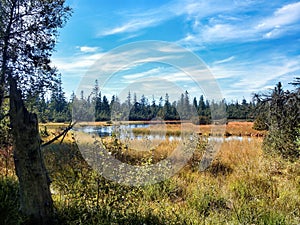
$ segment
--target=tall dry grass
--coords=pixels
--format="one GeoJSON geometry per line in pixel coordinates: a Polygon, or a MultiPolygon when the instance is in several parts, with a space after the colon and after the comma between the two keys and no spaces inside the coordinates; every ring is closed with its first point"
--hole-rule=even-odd
{"type": "MultiPolygon", "coordinates": [[[[114,182],[107,180],[95,172],[83,159],[72,134],[68,134],[63,144],[56,143],[47,147],[43,150],[48,171],[53,182],[51,186],[60,224],[214,224],[299,224],[300,218],[300,162],[291,163],[281,158],[272,158],[264,153],[261,149],[262,139],[258,138],[240,140],[233,140],[223,143],[210,167],[205,172],[200,172],[198,168],[203,152],[202,145],[198,146],[192,159],[187,166],[170,178],[157,184],[138,187],[124,186],[114,182]]],[[[122,161],[139,165],[141,161],[153,163],[170,154],[178,143],[168,140],[152,143],[153,149],[147,149],[146,143],[140,152],[135,149],[141,146],[141,141],[133,140],[131,148],[120,140],[112,139],[104,141],[105,148],[122,161]],[[150,162],[149,158],[155,159],[150,162]]],[[[82,141],[92,144],[94,137],[83,136],[82,141]]],[[[8,193],[0,194],[0,196],[6,197],[8,193]]],[[[14,208],[12,213],[16,213],[18,209],[14,208]]]]}
{"type": "Polygon", "coordinates": [[[179,136],[185,132],[193,132],[198,133],[204,136],[209,136],[213,135],[218,136],[247,136],[262,137],[266,135],[266,131],[258,131],[253,129],[253,122],[230,122],[225,125],[195,125],[190,123],[176,124],[166,124],[158,126],[159,125],[151,125],[147,128],[134,128],[133,133],[137,135],[161,134],[166,135],[175,135],[179,136]]]}

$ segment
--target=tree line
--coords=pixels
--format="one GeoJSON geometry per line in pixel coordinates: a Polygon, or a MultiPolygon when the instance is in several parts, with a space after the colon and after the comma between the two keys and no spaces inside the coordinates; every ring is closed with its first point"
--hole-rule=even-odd
{"type": "Polygon", "coordinates": [[[226,118],[230,120],[242,120],[253,121],[257,113],[255,109],[256,105],[253,101],[247,102],[244,98],[241,103],[237,102],[226,102],[224,98],[221,102],[205,99],[202,94],[198,99],[197,97],[191,98],[188,91],[180,94],[177,101],[170,101],[170,97],[168,93],[158,99],[153,96],[151,100],[144,95],[139,98],[135,92],[129,92],[125,101],[121,102],[118,96],[113,95],[110,100],[104,95],[99,88],[98,82],[96,79],[93,91],[86,96],[82,90],[79,97],[73,93],[69,101],[66,98],[62,86],[60,77],[51,90],[51,95],[49,100],[45,100],[44,94],[35,97],[27,99],[28,107],[32,110],[37,113],[41,122],[67,122],[72,120],[72,109],[73,115],[77,120],[88,121],[104,121],[117,120],[140,121],[148,121],[155,118],[160,118],[164,120],[191,120],[197,124],[210,124],[213,119],[221,119],[226,118]]]}

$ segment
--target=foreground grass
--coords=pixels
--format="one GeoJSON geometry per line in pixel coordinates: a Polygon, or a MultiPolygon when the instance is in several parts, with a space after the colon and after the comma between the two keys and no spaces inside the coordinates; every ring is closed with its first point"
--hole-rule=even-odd
{"type": "MultiPolygon", "coordinates": [[[[85,163],[73,139],[72,134],[68,134],[64,142],[60,145],[56,143],[47,147],[44,151],[45,160],[52,182],[51,188],[58,216],[57,224],[299,224],[300,218],[300,162],[291,163],[280,158],[272,158],[264,154],[261,150],[262,139],[257,138],[250,140],[224,142],[211,167],[206,172],[199,172],[198,165],[203,150],[200,146],[189,164],[173,177],[157,184],[140,187],[134,187],[124,186],[107,180],[96,173],[85,163]]],[[[173,146],[169,143],[162,143],[155,148],[156,155],[144,153],[135,155],[133,150],[127,152],[127,158],[123,156],[124,146],[120,142],[113,140],[105,143],[112,153],[121,160],[131,163],[136,157],[147,162],[149,157],[153,157],[158,160],[160,154],[168,155],[173,146]]],[[[13,211],[4,211],[6,215],[18,215],[15,201],[16,191],[12,191],[0,182],[0,200],[2,207],[13,211]],[[3,201],[9,197],[12,201],[3,201]]],[[[12,222],[4,223],[0,220],[0,224],[16,224],[12,222]]],[[[1,219],[6,216],[1,214],[1,219]]]]}

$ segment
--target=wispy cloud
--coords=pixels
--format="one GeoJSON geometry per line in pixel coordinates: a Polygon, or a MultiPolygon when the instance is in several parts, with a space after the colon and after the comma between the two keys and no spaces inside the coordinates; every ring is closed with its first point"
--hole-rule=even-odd
{"type": "Polygon", "coordinates": [[[281,61],[282,62],[274,61],[270,61],[270,64],[267,65],[263,64],[258,64],[257,66],[253,66],[253,67],[252,71],[244,71],[244,77],[240,79],[241,80],[234,85],[237,87],[244,87],[242,88],[251,87],[257,89],[262,89],[264,86],[269,85],[269,81],[277,80],[276,83],[282,77],[290,75],[292,73],[298,73],[299,75],[300,67],[300,56],[299,56],[292,59],[285,58],[283,57],[281,61]]]}
{"type": "Polygon", "coordinates": [[[298,22],[300,19],[300,2],[295,2],[297,3],[288,4],[283,6],[275,11],[272,16],[267,17],[262,20],[257,26],[256,28],[259,30],[264,30],[278,28],[298,22]]]}
{"type": "Polygon", "coordinates": [[[91,53],[99,51],[99,47],[84,46],[80,46],[76,47],[79,48],[81,52],[86,53],[91,53]]]}
{"type": "Polygon", "coordinates": [[[122,33],[133,32],[138,31],[144,28],[153,26],[157,25],[160,21],[159,19],[155,19],[145,20],[140,19],[136,20],[137,19],[133,20],[132,20],[118,27],[113,28],[102,32],[98,35],[100,36],[104,36],[117,34],[122,33]]]}
{"type": "MultiPolygon", "coordinates": [[[[300,26],[296,24],[300,22],[300,2],[284,5],[274,10],[272,14],[266,15],[262,14],[253,16],[245,16],[244,14],[240,14],[238,4],[234,5],[229,9],[227,8],[206,18],[207,23],[202,21],[196,16],[193,17],[194,22],[190,30],[183,39],[178,42],[188,47],[192,45],[194,46],[198,46],[202,43],[227,42],[240,42],[242,43],[256,41],[264,39],[277,38],[281,37],[292,32],[300,32],[300,26]]],[[[242,9],[242,10],[251,12],[252,8],[248,6],[242,9]]]]}
{"type": "Polygon", "coordinates": [[[87,69],[93,65],[96,61],[97,60],[103,56],[103,53],[93,53],[95,54],[91,54],[87,55],[88,54],[80,55],[75,55],[72,57],[61,58],[57,57],[52,59],[52,65],[56,66],[59,70],[61,72],[70,74],[72,71],[72,73],[77,75],[83,72],[86,72],[87,69]]]}
{"type": "Polygon", "coordinates": [[[227,63],[235,59],[235,57],[233,56],[231,56],[225,59],[219,60],[212,63],[214,64],[220,64],[227,63]]]}
{"type": "Polygon", "coordinates": [[[252,93],[263,92],[274,86],[278,81],[286,81],[285,85],[290,82],[293,76],[300,76],[300,55],[292,59],[283,56],[274,56],[274,60],[273,57],[268,58],[269,64],[263,63],[265,62],[259,59],[253,61],[247,65],[238,61],[229,64],[225,64],[221,67],[221,65],[215,66],[211,69],[215,77],[219,79],[222,78],[222,82],[219,82],[223,91],[223,93],[227,99],[234,99],[241,95],[249,99],[252,93]]]}
{"type": "Polygon", "coordinates": [[[128,33],[137,32],[146,28],[157,26],[167,21],[176,17],[182,16],[186,16],[188,21],[191,17],[196,17],[197,19],[202,18],[209,15],[230,9],[233,1],[210,1],[202,0],[198,1],[194,0],[178,0],[162,5],[158,8],[149,9],[138,13],[134,12],[130,13],[128,12],[123,15],[121,14],[122,19],[123,23],[120,25],[112,28],[108,28],[99,32],[97,36],[103,36],[119,34],[124,33],[128,33]]]}
{"type": "Polygon", "coordinates": [[[278,9],[274,12],[272,16],[265,18],[261,21],[259,23],[255,28],[259,31],[263,32],[265,33],[261,36],[264,38],[276,38],[281,36],[289,32],[289,31],[293,31],[300,30],[299,26],[295,26],[296,23],[300,21],[300,2],[296,2],[296,3],[286,5],[278,9]]]}
{"type": "Polygon", "coordinates": [[[134,81],[139,78],[143,78],[151,76],[157,76],[157,74],[161,74],[161,68],[158,67],[158,68],[151,69],[143,72],[133,73],[134,74],[125,75],[124,74],[123,79],[131,81],[134,81]]]}
{"type": "MultiPolygon", "coordinates": [[[[123,14],[123,16],[121,13],[122,21],[121,19],[122,23],[121,25],[110,28],[105,29],[98,32],[98,36],[105,36],[125,33],[129,33],[138,32],[146,28],[156,26],[169,19],[175,16],[171,9],[170,8],[169,3],[158,8],[146,10],[142,13],[138,13],[134,12],[130,13],[128,12],[123,14]]],[[[133,34],[136,35],[138,34],[133,34]]]]}

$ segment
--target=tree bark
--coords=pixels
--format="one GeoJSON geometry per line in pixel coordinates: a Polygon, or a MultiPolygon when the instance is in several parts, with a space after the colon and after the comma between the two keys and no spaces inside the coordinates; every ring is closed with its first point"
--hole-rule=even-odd
{"type": "Polygon", "coordinates": [[[16,81],[12,78],[9,79],[10,89],[10,119],[11,127],[14,143],[14,157],[16,173],[19,179],[20,191],[20,210],[22,214],[28,218],[28,224],[39,224],[44,225],[53,224],[53,203],[50,190],[50,180],[47,173],[41,152],[41,140],[39,135],[37,114],[28,112],[25,106],[21,95],[21,91],[18,90],[16,81]]]}

